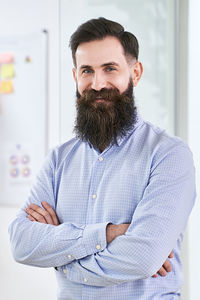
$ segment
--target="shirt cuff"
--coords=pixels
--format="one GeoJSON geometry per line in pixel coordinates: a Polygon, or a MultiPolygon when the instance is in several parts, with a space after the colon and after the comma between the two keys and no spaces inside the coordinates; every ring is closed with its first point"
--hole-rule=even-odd
{"type": "Polygon", "coordinates": [[[106,237],[106,228],[108,224],[112,224],[110,222],[106,222],[104,223],[100,223],[85,225],[81,230],[81,237],[78,238],[78,242],[77,246],[72,249],[74,250],[68,253],[67,252],[68,264],[65,266],[58,267],[54,268],[58,271],[63,271],[63,267],[64,267],[64,272],[67,265],[69,266],[72,263],[74,259],[77,260],[81,259],[85,257],[96,253],[102,251],[106,248],[107,244],[106,237]]]}
{"type": "Polygon", "coordinates": [[[87,254],[88,255],[90,255],[96,253],[105,249],[107,245],[106,236],[106,229],[107,225],[111,222],[108,222],[104,223],[99,223],[86,225],[83,231],[83,239],[82,237],[83,247],[84,247],[87,254]]]}

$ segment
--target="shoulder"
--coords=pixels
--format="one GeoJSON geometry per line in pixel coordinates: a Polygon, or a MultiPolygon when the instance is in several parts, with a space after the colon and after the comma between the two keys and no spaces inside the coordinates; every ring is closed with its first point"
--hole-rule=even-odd
{"type": "Polygon", "coordinates": [[[142,127],[139,134],[140,134],[142,139],[143,139],[145,144],[154,152],[165,151],[178,147],[182,147],[186,149],[190,149],[189,148],[188,144],[179,137],[168,133],[166,130],[161,128],[156,125],[151,123],[151,122],[143,120],[142,127]]]}
{"type": "Polygon", "coordinates": [[[169,162],[169,166],[173,168],[173,167],[178,166],[186,167],[186,165],[193,168],[193,158],[192,153],[187,143],[177,136],[172,135],[168,133],[164,130],[157,126],[147,121],[144,121],[143,126],[143,130],[144,142],[146,149],[149,153],[151,158],[152,164],[154,167],[161,162],[169,162]]]}
{"type": "Polygon", "coordinates": [[[139,153],[139,157],[145,158],[145,160],[154,165],[158,163],[166,158],[172,161],[175,159],[181,163],[181,160],[187,160],[190,165],[193,161],[192,154],[189,147],[187,143],[177,136],[167,133],[165,129],[162,129],[156,125],[148,121],[142,119],[139,114],[137,125],[135,131],[132,136],[132,144],[136,152],[139,153]]]}
{"type": "Polygon", "coordinates": [[[58,169],[63,163],[67,159],[71,156],[82,143],[78,138],[73,138],[68,141],[49,150],[46,158],[52,166],[54,169],[58,169]]]}

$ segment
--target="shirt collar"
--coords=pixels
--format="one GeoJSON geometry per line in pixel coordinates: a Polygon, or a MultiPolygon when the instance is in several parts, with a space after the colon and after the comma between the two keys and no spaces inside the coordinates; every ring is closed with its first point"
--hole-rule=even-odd
{"type": "Polygon", "coordinates": [[[120,146],[123,142],[123,141],[127,139],[130,135],[131,134],[135,131],[137,127],[143,123],[143,120],[140,115],[137,108],[136,109],[136,113],[135,111],[136,117],[136,119],[134,124],[132,128],[128,131],[127,132],[125,136],[121,137],[117,137],[117,146],[120,146]]]}

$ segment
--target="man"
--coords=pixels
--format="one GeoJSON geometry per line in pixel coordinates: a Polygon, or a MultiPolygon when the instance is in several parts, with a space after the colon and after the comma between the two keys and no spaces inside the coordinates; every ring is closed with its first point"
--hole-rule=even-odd
{"type": "Polygon", "coordinates": [[[191,152],[186,144],[177,137],[172,137],[155,126],[142,120],[134,104],[133,88],[138,84],[142,74],[142,65],[138,60],[138,42],[134,35],[125,31],[121,25],[103,18],[90,20],[81,25],[72,36],[70,42],[74,64],[73,74],[77,88],[77,115],[75,127],[76,137],[50,152],[38,176],[27,203],[10,226],[11,245],[14,257],[18,262],[39,267],[55,267],[58,281],[58,299],[83,299],[92,300],[97,299],[112,300],[179,299],[182,281],[182,272],[180,258],[180,247],[185,227],[195,199],[194,169],[191,152]]]}

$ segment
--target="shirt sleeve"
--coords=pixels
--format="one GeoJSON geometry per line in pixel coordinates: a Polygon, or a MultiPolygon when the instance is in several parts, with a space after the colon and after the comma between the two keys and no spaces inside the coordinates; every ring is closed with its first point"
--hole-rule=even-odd
{"type": "Polygon", "coordinates": [[[69,280],[87,285],[98,286],[104,286],[123,283],[129,281],[147,278],[156,273],[160,268],[176,244],[179,237],[184,230],[196,196],[195,185],[194,169],[192,157],[190,150],[184,143],[155,156],[152,160],[151,169],[149,180],[142,198],[133,214],[132,221],[126,233],[116,238],[102,251],[71,263],[66,269],[66,275],[69,280]]]}
{"type": "Polygon", "coordinates": [[[52,160],[53,151],[51,151],[47,157],[43,166],[37,177],[36,181],[31,190],[28,200],[19,212],[15,219],[9,227],[10,240],[11,244],[11,249],[14,257],[17,262],[29,265],[41,267],[58,267],[70,263],[74,260],[80,259],[105,249],[106,245],[106,227],[109,222],[88,225],[65,222],[57,226],[37,222],[33,222],[28,219],[25,209],[30,203],[34,203],[40,206],[42,201],[47,201],[55,210],[56,204],[56,197],[54,194],[54,170],[52,160]]]}

